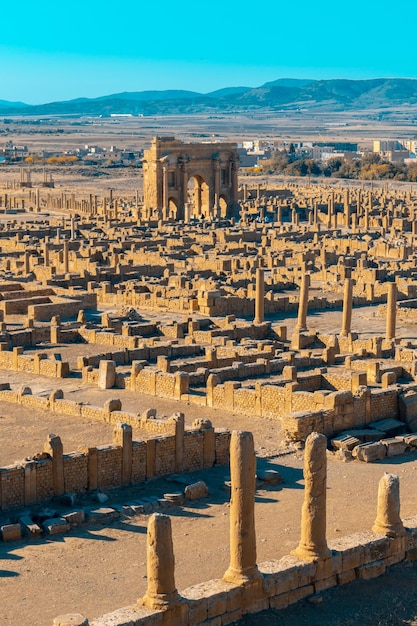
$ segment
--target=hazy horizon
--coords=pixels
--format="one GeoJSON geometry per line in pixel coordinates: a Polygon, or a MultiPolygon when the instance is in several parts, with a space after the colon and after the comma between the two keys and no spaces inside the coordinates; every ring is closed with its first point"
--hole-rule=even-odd
{"type": "Polygon", "coordinates": [[[402,54],[397,54],[385,42],[395,40],[394,34],[404,32],[404,14],[411,25],[417,13],[415,0],[403,0],[401,12],[385,13],[374,0],[365,3],[352,0],[348,11],[327,0],[322,0],[319,8],[304,0],[299,0],[296,7],[265,0],[261,7],[251,11],[242,6],[212,0],[208,9],[187,0],[178,5],[161,0],[156,8],[128,0],[122,6],[104,5],[96,0],[87,3],[75,0],[68,7],[45,0],[42,6],[23,0],[19,4],[19,29],[3,27],[0,43],[0,99],[35,104],[86,97],[91,98],[127,91],[180,89],[205,93],[226,87],[241,86],[257,87],[279,78],[319,79],[417,78],[417,68],[406,39],[402,40],[402,54]]]}

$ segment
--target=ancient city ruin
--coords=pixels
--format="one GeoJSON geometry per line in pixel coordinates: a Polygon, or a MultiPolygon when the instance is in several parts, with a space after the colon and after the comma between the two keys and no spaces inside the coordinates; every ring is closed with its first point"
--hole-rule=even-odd
{"type": "Polygon", "coordinates": [[[230,624],[246,613],[284,607],[330,587],[380,575],[393,563],[416,559],[417,517],[400,518],[399,480],[393,471],[381,476],[374,527],[360,534],[328,540],[326,526],[326,464],[329,454],[335,462],[367,463],[409,454],[417,448],[417,281],[416,276],[417,190],[412,187],[285,183],[281,185],[253,184],[238,181],[238,159],[234,143],[187,144],[170,137],[155,137],[144,156],[144,194],[67,194],[52,186],[0,188],[0,334],[1,406],[74,424],[91,423],[109,426],[112,440],[79,442],[69,450],[58,429],[22,460],[6,464],[0,471],[1,532],[4,543],[67,533],[83,524],[108,523],[124,515],[144,515],[147,523],[147,589],[136,605],[90,621],[81,610],[55,618],[55,626],[121,624],[230,624]],[[204,481],[187,484],[185,490],[115,508],[81,507],[79,497],[145,484],[158,478],[228,467],[230,460],[230,561],[223,578],[177,590],[169,511],[208,494],[204,481]],[[281,428],[287,445],[304,451],[304,502],[301,513],[301,535],[290,556],[258,563],[254,511],[258,476],[252,434],[238,425],[241,416],[268,429],[281,428]],[[33,514],[53,501],[65,505],[56,515],[43,519],[33,514]],[[222,428],[223,414],[236,416],[236,427],[222,428]],[[200,415],[189,423],[184,415],[189,406],[200,415]],[[168,417],[153,402],[172,411],[168,417]]]}

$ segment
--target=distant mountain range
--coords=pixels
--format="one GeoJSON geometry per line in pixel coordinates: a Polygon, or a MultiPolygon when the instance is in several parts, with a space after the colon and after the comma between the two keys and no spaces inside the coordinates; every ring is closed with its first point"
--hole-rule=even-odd
{"type": "Polygon", "coordinates": [[[35,105],[0,100],[0,115],[28,115],[37,116],[60,115],[79,115],[108,116],[112,114],[151,115],[203,113],[215,113],[263,109],[282,110],[317,109],[325,111],[335,111],[391,108],[407,104],[417,106],[417,79],[386,78],[363,80],[306,80],[289,78],[276,80],[255,88],[242,86],[236,87],[228,87],[205,94],[191,91],[179,90],[126,92],[93,98],[78,98],[74,100],[35,105]]]}

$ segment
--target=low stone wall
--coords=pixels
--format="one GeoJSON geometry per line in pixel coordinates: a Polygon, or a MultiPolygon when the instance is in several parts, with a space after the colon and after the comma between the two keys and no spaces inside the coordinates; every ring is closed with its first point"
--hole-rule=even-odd
{"type": "Polygon", "coordinates": [[[38,353],[34,355],[24,355],[22,347],[14,347],[12,352],[5,350],[0,350],[0,369],[11,371],[23,372],[35,374],[53,378],[64,378],[69,376],[70,370],[69,363],[54,359],[48,358],[46,354],[38,353]]]}
{"type": "MultiPolygon", "coordinates": [[[[183,603],[180,610],[156,611],[135,605],[126,607],[91,621],[85,621],[86,626],[126,626],[148,626],[154,623],[176,626],[224,625],[233,623],[248,613],[255,613],[269,609],[280,610],[327,589],[357,580],[366,581],[384,574],[388,566],[405,561],[414,561],[417,557],[417,517],[404,520],[406,536],[398,538],[389,538],[370,532],[359,533],[329,542],[331,556],[326,562],[310,563],[291,556],[286,556],[281,559],[260,563],[259,568],[262,578],[246,585],[237,585],[218,579],[205,582],[185,589],[179,593],[183,603]]],[[[67,626],[72,622],[59,622],[67,626]]]]}
{"type": "MultiPolygon", "coordinates": [[[[44,502],[55,496],[65,493],[80,493],[88,491],[111,489],[132,484],[138,484],[150,478],[180,472],[188,472],[211,468],[215,465],[226,465],[228,460],[230,433],[224,430],[216,432],[208,421],[196,422],[190,430],[184,430],[184,418],[182,414],[177,414],[166,420],[171,434],[162,433],[153,436],[146,441],[132,441],[132,427],[117,421],[114,432],[112,445],[82,448],[78,451],[63,455],[63,447],[59,437],[50,435],[43,452],[30,459],[0,469],[0,510],[5,511],[44,502]]],[[[121,412],[116,412],[118,417],[122,417],[121,412]]]]}
{"type": "Polygon", "coordinates": [[[95,293],[84,292],[80,292],[71,297],[64,298],[62,297],[51,297],[49,303],[43,304],[30,303],[27,307],[27,313],[29,317],[36,321],[50,321],[55,316],[59,316],[63,319],[76,316],[80,310],[97,309],[97,297],[95,293]]]}

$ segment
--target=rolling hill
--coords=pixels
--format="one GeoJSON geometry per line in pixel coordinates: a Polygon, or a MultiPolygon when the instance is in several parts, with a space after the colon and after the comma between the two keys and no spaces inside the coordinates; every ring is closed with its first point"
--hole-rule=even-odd
{"type": "Polygon", "coordinates": [[[336,79],[330,80],[307,80],[286,78],[269,82],[257,88],[245,87],[228,87],[205,94],[191,91],[180,90],[126,92],[107,95],[96,98],[79,98],[68,101],[47,103],[39,105],[28,105],[0,100],[0,115],[78,115],[107,116],[112,114],[152,115],[204,113],[270,109],[296,110],[301,108],[326,110],[330,111],[349,110],[380,109],[405,105],[417,105],[417,79],[395,78],[383,78],[363,80],[336,79]]]}

